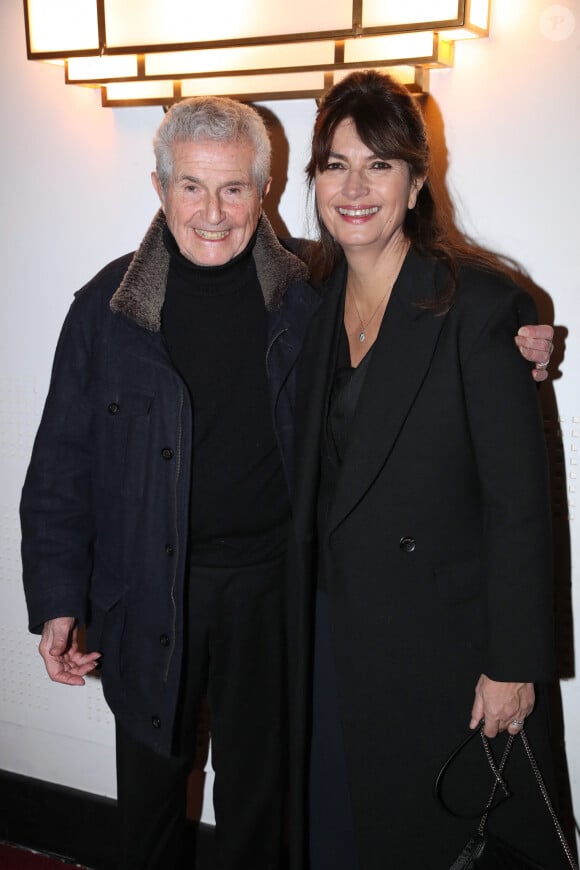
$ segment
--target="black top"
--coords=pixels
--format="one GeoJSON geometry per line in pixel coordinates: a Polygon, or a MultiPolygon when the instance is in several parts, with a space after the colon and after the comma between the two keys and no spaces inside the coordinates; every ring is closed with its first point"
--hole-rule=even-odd
{"type": "MultiPolygon", "coordinates": [[[[321,448],[320,480],[318,500],[318,541],[323,542],[328,513],[335,490],[336,482],[348,443],[350,426],[356,412],[356,408],[366,375],[372,352],[372,346],[356,368],[351,366],[348,338],[341,319],[334,363],[334,376],[329,395],[321,448]]],[[[328,565],[326,555],[321,546],[319,555],[318,588],[327,588],[328,565]]]]}
{"type": "Polygon", "coordinates": [[[191,500],[191,557],[194,564],[243,565],[267,560],[284,552],[289,503],[282,465],[274,431],[265,363],[268,318],[252,255],[255,237],[241,254],[223,266],[211,267],[198,266],[181,255],[172,236],[167,231],[165,239],[171,258],[163,316],[162,329],[172,360],[186,383],[192,401],[194,425],[191,500]]]}

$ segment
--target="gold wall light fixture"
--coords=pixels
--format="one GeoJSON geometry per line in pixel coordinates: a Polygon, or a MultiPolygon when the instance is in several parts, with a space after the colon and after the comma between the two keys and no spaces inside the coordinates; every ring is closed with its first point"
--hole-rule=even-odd
{"type": "Polygon", "coordinates": [[[490,0],[335,0],[325,5],[306,0],[220,0],[219,4],[204,0],[24,0],[28,59],[64,63],[65,83],[101,88],[102,106],[168,105],[184,97],[205,94],[227,95],[246,101],[319,97],[328,87],[355,68],[379,68],[389,72],[416,93],[428,92],[429,70],[453,65],[455,40],[489,36],[490,0]]]}

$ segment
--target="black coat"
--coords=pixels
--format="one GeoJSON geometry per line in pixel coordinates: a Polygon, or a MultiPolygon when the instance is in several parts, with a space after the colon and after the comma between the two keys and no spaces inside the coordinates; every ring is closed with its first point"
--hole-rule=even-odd
{"type": "MultiPolygon", "coordinates": [[[[109,264],[76,295],[59,339],[48,396],[23,491],[21,504],[23,575],[31,631],[39,632],[47,619],[71,615],[88,628],[87,649],[101,651],[104,694],[117,720],[137,739],[159,752],[170,753],[181,672],[183,640],[183,598],[189,518],[193,413],[186,385],[172,363],[160,328],[170,258],[162,240],[165,218],[159,211],[135,256],[129,255],[109,264]]],[[[266,217],[262,217],[253,254],[269,318],[265,360],[269,381],[274,426],[289,481],[292,477],[293,402],[297,360],[307,322],[319,299],[307,282],[304,264],[280,245],[266,217]]]]}
{"type": "MultiPolygon", "coordinates": [[[[361,870],[448,868],[476,823],[448,818],[433,800],[432,787],[439,766],[467,732],[475,686],[481,672],[496,680],[541,682],[553,679],[551,536],[545,448],[536,386],[512,339],[520,324],[535,319],[531,298],[505,279],[475,270],[463,270],[456,302],[447,315],[417,306],[418,301],[433,299],[444,270],[410,250],[395,285],[367,371],[329,513],[327,544],[331,562],[327,581],[341,715],[361,870]]],[[[312,601],[316,580],[317,546],[315,518],[321,432],[343,303],[345,264],[330,279],[327,297],[313,319],[303,349],[298,387],[296,434],[296,490],[290,551],[291,663],[292,676],[291,835],[294,869],[306,868],[305,831],[312,636],[312,601]]],[[[474,743],[462,764],[456,800],[475,809],[484,804],[487,790],[482,749],[474,743]],[[470,792],[479,767],[481,790],[470,792]]],[[[497,811],[491,824],[519,842],[527,838],[531,822],[515,799],[497,811]]],[[[531,737],[550,777],[545,711],[541,698],[529,724],[531,737]]],[[[534,809],[542,819],[531,832],[557,868],[560,857],[541,804],[534,809]]],[[[510,771],[517,790],[520,772],[530,792],[535,790],[524,766],[514,757],[510,771]]]]}

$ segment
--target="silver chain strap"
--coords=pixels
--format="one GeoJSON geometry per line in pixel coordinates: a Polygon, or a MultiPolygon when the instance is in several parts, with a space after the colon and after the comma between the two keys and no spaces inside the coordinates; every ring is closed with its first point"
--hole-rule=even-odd
{"type": "Polygon", "coordinates": [[[569,863],[572,870],[579,870],[558,819],[554,810],[538,766],[528,741],[527,736],[522,727],[520,734],[523,744],[543,797],[553,821],[558,836],[569,863]]]}
{"type": "Polygon", "coordinates": [[[495,778],[491,793],[480,821],[478,828],[478,833],[483,834],[491,806],[492,806],[498,786],[500,786],[508,798],[510,794],[507,784],[501,775],[504,769],[514,739],[514,735],[510,735],[505,747],[502,758],[498,767],[497,767],[486,736],[482,727],[480,731],[481,738],[488,762],[495,778]]]}
{"type": "MultiPolygon", "coordinates": [[[[572,870],[579,870],[559,821],[554,810],[537,763],[532,751],[523,727],[519,733],[545,803],[551,816],[559,839],[572,870]]],[[[488,761],[495,778],[492,791],[479,825],[478,832],[483,833],[489,812],[495,796],[498,786],[501,786],[505,793],[510,795],[502,775],[512,744],[516,735],[509,735],[500,764],[496,765],[486,737],[482,727],[480,734],[488,761]]]]}

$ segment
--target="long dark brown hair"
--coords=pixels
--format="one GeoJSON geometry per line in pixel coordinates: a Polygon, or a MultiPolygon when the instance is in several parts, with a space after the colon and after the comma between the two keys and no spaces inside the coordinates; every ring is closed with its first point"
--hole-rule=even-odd
{"type": "MultiPolygon", "coordinates": [[[[513,275],[513,264],[482,248],[459,231],[446,209],[439,207],[429,180],[430,149],[424,121],[418,102],[405,87],[389,76],[375,71],[353,72],[325,94],[319,107],[313,134],[311,157],[306,169],[309,189],[312,193],[316,173],[326,170],[336,128],[344,119],[352,119],[360,139],[376,155],[384,159],[402,159],[408,164],[411,179],[426,178],[413,209],[408,208],[403,227],[406,236],[416,250],[447,265],[449,278],[435,303],[436,307],[448,308],[453,302],[456,290],[458,270],[461,265],[470,265],[505,274],[513,275]]],[[[325,227],[316,208],[316,216],[320,234],[320,245],[312,250],[311,271],[316,282],[323,281],[342,257],[342,250],[325,227]]]]}

